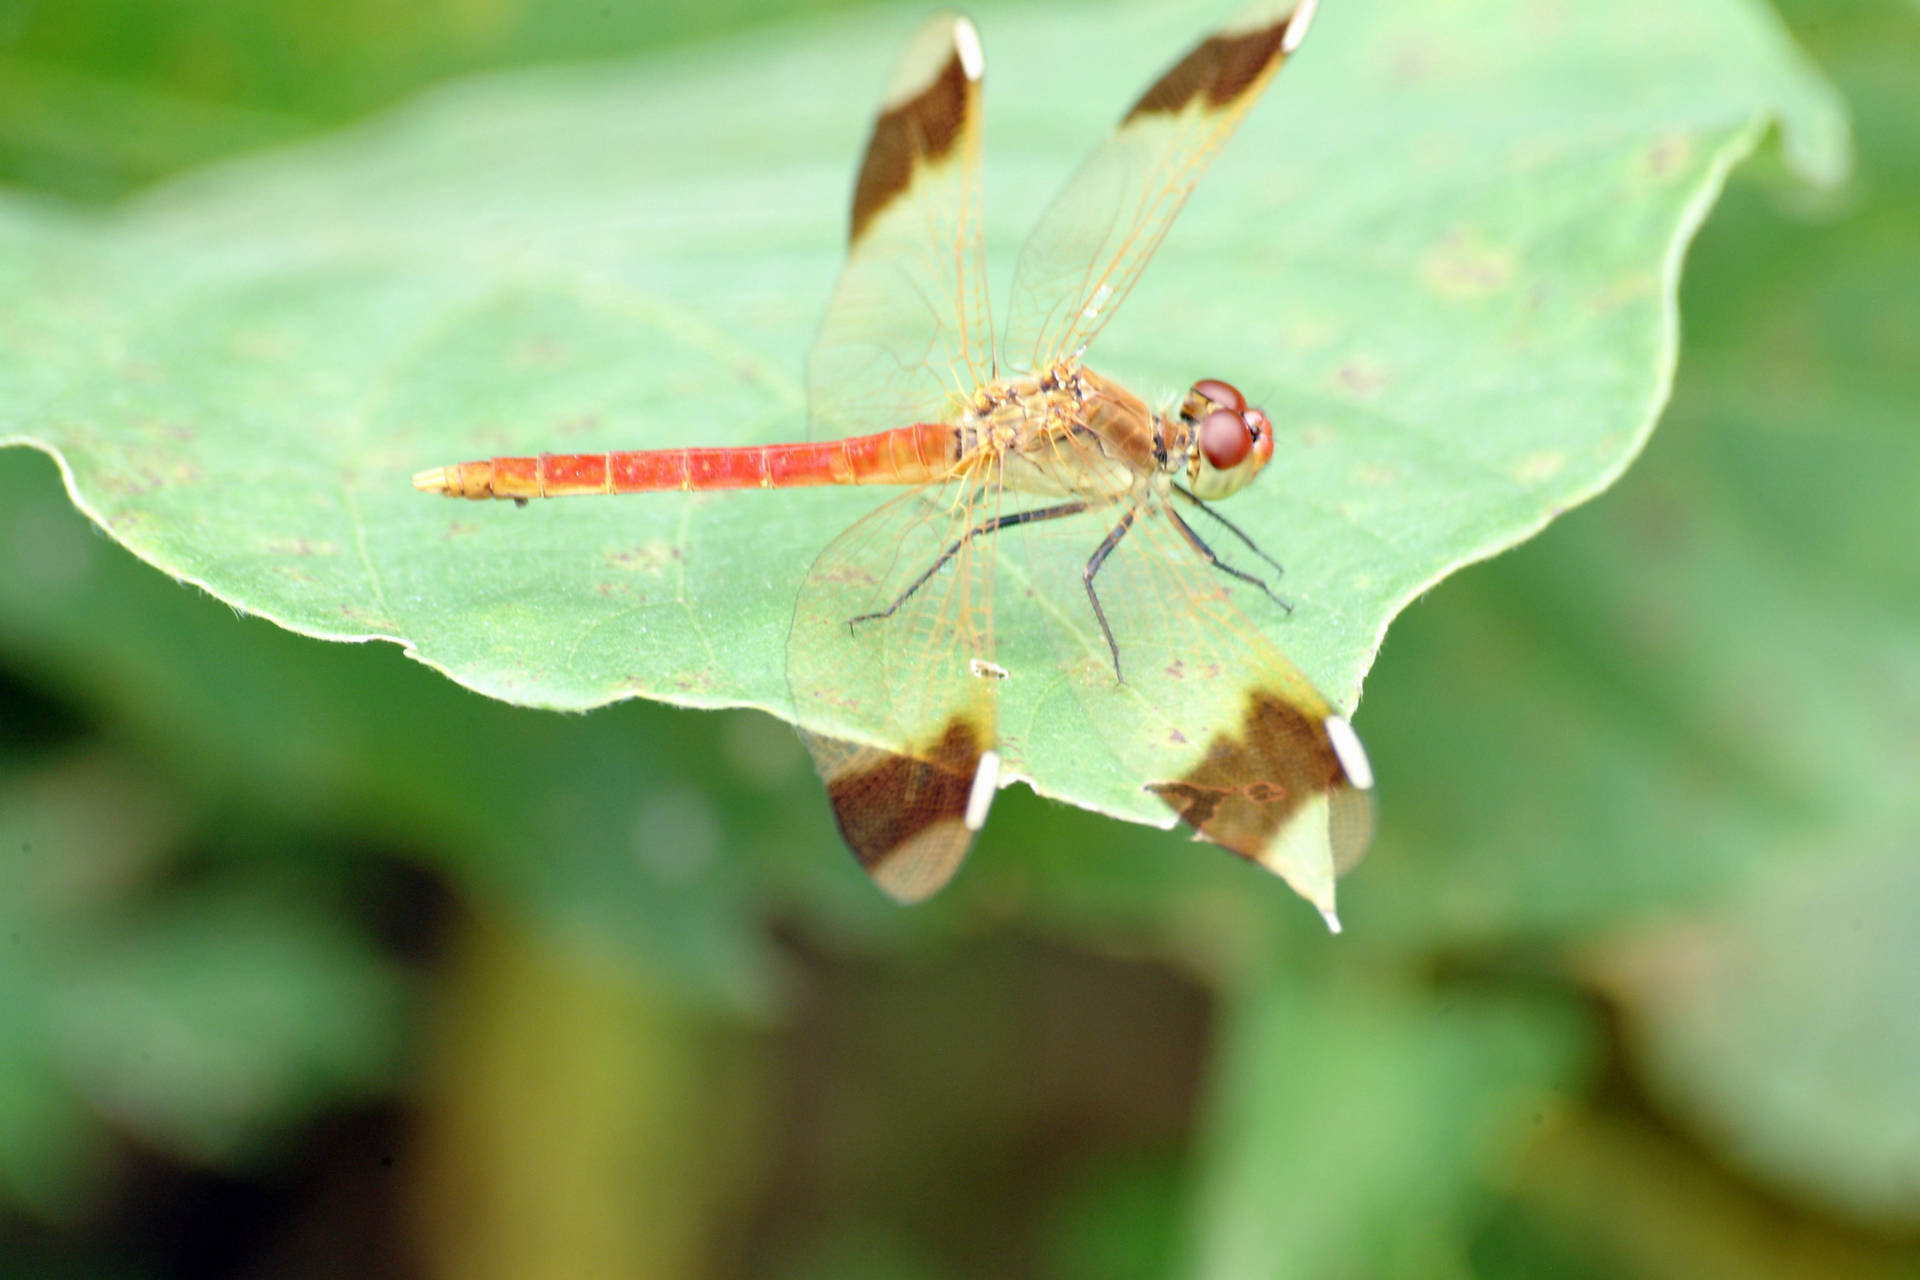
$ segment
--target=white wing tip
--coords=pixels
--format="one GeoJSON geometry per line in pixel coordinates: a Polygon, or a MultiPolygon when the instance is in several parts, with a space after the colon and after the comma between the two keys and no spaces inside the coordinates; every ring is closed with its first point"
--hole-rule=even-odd
{"type": "MultiPolygon", "coordinates": [[[[963,72],[970,81],[981,81],[984,71],[984,55],[978,32],[971,20],[964,16],[957,16],[954,22],[953,35],[954,46],[961,62],[963,72]]],[[[1315,0],[1306,0],[1309,8],[1315,0]]]]}
{"type": "Polygon", "coordinates": [[[1374,785],[1374,776],[1369,759],[1357,734],[1345,718],[1336,714],[1325,717],[1324,728],[1329,742],[1350,784],[1358,790],[1371,790],[1374,785]]]}
{"type": "Polygon", "coordinates": [[[1289,16],[1286,30],[1282,38],[1281,51],[1283,55],[1290,55],[1302,42],[1313,19],[1317,6],[1317,0],[1302,0],[1289,16]]]}
{"type": "Polygon", "coordinates": [[[963,822],[969,831],[978,831],[983,827],[998,787],[1001,759],[997,751],[989,750],[981,754],[968,797],[963,822]]]}
{"type": "Polygon", "coordinates": [[[1331,907],[1318,907],[1319,912],[1331,933],[1337,935],[1343,933],[1343,926],[1335,910],[1331,907]]]}

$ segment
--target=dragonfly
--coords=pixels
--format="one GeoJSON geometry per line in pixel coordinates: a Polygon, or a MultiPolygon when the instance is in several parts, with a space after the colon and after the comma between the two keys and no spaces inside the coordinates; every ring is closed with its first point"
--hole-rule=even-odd
{"type": "Polygon", "coordinates": [[[1208,376],[1161,411],[1084,362],[1090,344],[1123,303],[1213,157],[1308,31],[1316,0],[1264,0],[1245,6],[1153,81],[1045,210],[1017,260],[1005,322],[995,329],[980,232],[982,43],[971,21],[951,12],[929,18],[909,41],[887,88],[855,181],[845,261],[807,364],[809,439],[792,443],[500,457],[423,470],[412,478],[419,490],[471,499],[878,484],[906,489],[832,539],[800,584],[788,638],[787,673],[795,717],[848,847],[879,888],[902,903],[926,899],[955,875],[1001,786],[1014,778],[996,722],[1002,688],[1017,680],[1063,681],[1117,768],[1196,834],[1282,876],[1338,930],[1333,881],[1365,853],[1372,831],[1372,769],[1354,728],[1233,601],[1234,591],[1278,617],[1292,608],[1271,589],[1281,567],[1212,504],[1246,487],[1274,455],[1275,425],[1229,381],[1208,376]],[[1055,638],[1053,657],[1020,665],[995,646],[999,595],[1027,600],[1055,638]]]}

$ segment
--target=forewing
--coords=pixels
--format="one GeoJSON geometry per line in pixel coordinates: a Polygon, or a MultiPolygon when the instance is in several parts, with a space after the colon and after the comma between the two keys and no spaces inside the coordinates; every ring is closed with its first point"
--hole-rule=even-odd
{"type": "Polygon", "coordinates": [[[974,546],[964,535],[992,517],[1001,490],[991,479],[978,474],[894,499],[844,533],[824,550],[803,584],[790,634],[788,676],[804,740],[825,783],[840,829],[857,860],[885,892],[903,902],[919,901],[941,888],[959,868],[997,784],[996,705],[991,596],[995,561],[989,538],[974,546]]]}
{"type": "Polygon", "coordinates": [[[983,66],[979,40],[969,19],[945,12],[922,24],[903,54],[870,137],[855,185],[846,261],[808,361],[808,390],[812,435],[818,439],[866,433],[918,421],[948,421],[978,383],[990,379],[993,342],[980,240],[980,84],[983,66]]]}
{"type": "Polygon", "coordinates": [[[1235,18],[1195,46],[1147,89],[1108,139],[1096,149],[1044,213],[1018,259],[1002,349],[1010,368],[1036,370],[1053,358],[1083,350],[1128,294],[1210,161],[1307,30],[1316,0],[1262,0],[1244,7],[1235,18]]]}
{"type": "MultiPolygon", "coordinates": [[[[1372,836],[1371,771],[1357,737],[1338,711],[1244,614],[1235,597],[1277,629],[1288,625],[1285,611],[1256,587],[1235,580],[1210,564],[1165,515],[1143,507],[1093,578],[1119,652],[1120,678],[1079,578],[1095,548],[1129,508],[1116,502],[1100,525],[1070,531],[1044,528],[1022,531],[1038,594],[1071,604],[1045,614],[1056,626],[1072,685],[1087,716],[1129,778],[1160,797],[1196,832],[1279,875],[1334,922],[1334,879],[1362,857],[1372,836]]],[[[1197,513],[1188,526],[1231,563],[1233,547],[1197,513]]],[[[1242,550],[1243,571],[1267,567],[1242,550]]]]}

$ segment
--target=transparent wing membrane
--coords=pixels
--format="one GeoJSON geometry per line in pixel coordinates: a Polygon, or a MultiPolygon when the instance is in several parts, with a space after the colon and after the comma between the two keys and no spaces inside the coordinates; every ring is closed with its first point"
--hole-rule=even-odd
{"type": "Polygon", "coordinates": [[[922,24],[903,55],[875,123],[856,182],[850,219],[848,255],[810,356],[807,377],[813,439],[863,434],[920,421],[948,421],[977,385],[991,379],[993,340],[980,243],[980,82],[983,66],[978,37],[967,18],[945,12],[922,24]]]}
{"type": "Polygon", "coordinates": [[[1016,369],[1050,371],[1026,385],[995,385],[994,342],[980,254],[979,47],[971,23],[948,13],[923,24],[900,64],[865,154],[854,194],[848,258],[808,365],[815,437],[859,435],[921,422],[955,423],[960,455],[946,479],[889,502],[831,542],[800,589],[789,641],[789,682],[803,733],[848,844],[877,884],[901,901],[918,901],[945,885],[965,856],[997,783],[998,682],[1032,675],[999,666],[992,591],[1000,553],[1024,555],[1071,687],[1120,768],[1202,835],[1279,874],[1332,919],[1334,877],[1363,853],[1371,830],[1370,769],[1347,723],[1243,614],[1235,599],[1284,615],[1244,577],[1269,569],[1237,545],[1214,548],[1242,577],[1209,563],[1210,522],[1184,529],[1162,473],[1166,450],[1143,404],[1077,365],[1077,357],[1126,296],[1208,163],[1305,31],[1314,0],[1260,0],[1192,49],[1153,83],[1047,210],[1019,259],[1003,355],[1016,369]]]}
{"type": "MultiPolygon", "coordinates": [[[[1063,602],[1078,594],[1080,607],[1046,612],[1081,707],[1124,771],[1207,838],[1284,877],[1302,895],[1331,914],[1335,878],[1362,857],[1371,835],[1371,777],[1356,739],[1327,723],[1337,712],[1263,633],[1285,623],[1284,609],[1259,589],[1213,566],[1169,517],[1182,511],[1177,498],[1172,508],[1112,500],[1078,518],[1013,529],[1040,592],[1063,602]],[[1129,515],[1125,530],[1102,560],[1092,583],[1118,652],[1119,674],[1081,577],[1092,556],[1129,515]],[[1242,607],[1270,616],[1264,628],[1250,621],[1242,607]]],[[[1215,538],[1206,521],[1188,525],[1226,563],[1256,577],[1273,572],[1254,553],[1215,538]]]]}
{"type": "Polygon", "coordinates": [[[1054,357],[1082,351],[1125,299],[1213,157],[1306,31],[1315,0],[1264,0],[1249,6],[1187,53],[1150,86],[1045,211],[1018,259],[1002,347],[1007,363],[1015,369],[1038,369],[1054,357]]]}
{"type": "Polygon", "coordinates": [[[1001,491],[993,476],[975,474],[894,499],[842,534],[822,553],[802,587],[790,635],[788,670],[791,691],[802,721],[841,732],[802,731],[844,834],[857,859],[882,888],[901,900],[917,901],[943,886],[963,859],[986,802],[972,799],[983,759],[995,744],[992,593],[995,561],[991,539],[974,540],[967,535],[995,514],[1001,491]]]}

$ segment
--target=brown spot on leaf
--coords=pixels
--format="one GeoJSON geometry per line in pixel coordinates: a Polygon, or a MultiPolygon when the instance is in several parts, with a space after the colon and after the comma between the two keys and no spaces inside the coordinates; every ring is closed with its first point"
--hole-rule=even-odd
{"type": "Polygon", "coordinates": [[[1335,375],[1341,387],[1361,397],[1370,397],[1385,387],[1388,381],[1388,374],[1384,368],[1360,356],[1343,363],[1335,375]]]}
{"type": "Polygon", "coordinates": [[[1338,438],[1337,432],[1330,426],[1324,423],[1315,423],[1300,429],[1295,436],[1295,443],[1302,448],[1317,448],[1330,444],[1338,438]]]}
{"type": "Polygon", "coordinates": [[[653,541],[640,546],[604,550],[602,554],[603,562],[611,568],[654,576],[660,575],[679,554],[677,549],[665,542],[653,541]]]}
{"type": "Polygon", "coordinates": [[[311,540],[301,537],[270,539],[264,544],[264,549],[270,554],[288,556],[330,556],[339,554],[338,545],[326,540],[311,540]]]}
{"type": "Polygon", "coordinates": [[[239,355],[248,359],[265,362],[278,362],[286,360],[293,353],[293,344],[288,334],[281,330],[273,329],[250,329],[237,332],[232,337],[233,350],[239,355]]]}
{"type": "Polygon", "coordinates": [[[1497,292],[1511,282],[1516,272],[1516,260],[1511,250],[1494,242],[1478,231],[1458,227],[1445,236],[1428,254],[1421,268],[1422,278],[1439,293],[1456,298],[1478,298],[1497,292]]]}
{"type": "Polygon", "coordinates": [[[1658,279],[1652,272],[1631,272],[1603,290],[1587,295],[1586,308],[1591,315],[1604,316],[1622,307],[1639,303],[1656,296],[1658,289],[1658,279]]]}
{"type": "Polygon", "coordinates": [[[515,347],[511,357],[515,364],[524,367],[554,367],[567,361],[569,353],[565,345],[549,335],[539,335],[522,340],[515,347]]]}
{"type": "Polygon", "coordinates": [[[1644,154],[1642,162],[1645,173],[1656,181],[1664,181],[1673,177],[1687,167],[1692,160],[1694,149],[1692,140],[1685,134],[1671,134],[1655,141],[1644,154]]]}
{"type": "Polygon", "coordinates": [[[1522,484],[1531,486],[1553,478],[1564,469],[1566,458],[1561,451],[1542,451],[1527,456],[1514,468],[1513,477],[1522,484]]]}

